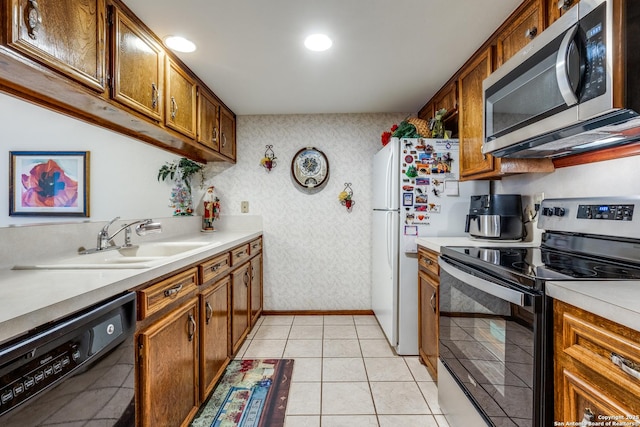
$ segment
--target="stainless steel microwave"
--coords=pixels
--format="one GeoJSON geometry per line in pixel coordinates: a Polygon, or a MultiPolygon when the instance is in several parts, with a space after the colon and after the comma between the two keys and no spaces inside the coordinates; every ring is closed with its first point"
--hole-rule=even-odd
{"type": "Polygon", "coordinates": [[[484,142],[482,151],[498,157],[531,158],[564,156],[601,148],[640,141],[640,25],[640,0],[582,0],[568,11],[483,82],[484,121],[484,142]]]}

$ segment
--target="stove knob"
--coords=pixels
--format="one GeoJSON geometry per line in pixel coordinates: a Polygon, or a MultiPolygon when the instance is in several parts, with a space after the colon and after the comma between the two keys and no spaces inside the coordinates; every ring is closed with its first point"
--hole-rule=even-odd
{"type": "Polygon", "coordinates": [[[549,208],[545,207],[544,209],[543,207],[542,214],[545,216],[553,216],[553,208],[549,208]]]}
{"type": "Polygon", "coordinates": [[[561,207],[555,207],[553,210],[553,214],[554,214],[561,217],[565,215],[565,209],[561,207]]]}

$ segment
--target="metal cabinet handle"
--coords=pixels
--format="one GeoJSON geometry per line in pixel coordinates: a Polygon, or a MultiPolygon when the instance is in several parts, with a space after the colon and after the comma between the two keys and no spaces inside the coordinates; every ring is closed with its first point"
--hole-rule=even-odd
{"type": "Polygon", "coordinates": [[[220,264],[218,264],[220,263],[216,264],[210,267],[211,272],[215,272],[220,268],[220,264]]]}
{"type": "Polygon", "coordinates": [[[193,341],[194,335],[195,337],[196,323],[193,314],[189,314],[188,317],[188,340],[189,342],[193,341]]]}
{"type": "Polygon", "coordinates": [[[569,9],[573,2],[573,0],[558,0],[557,4],[557,8],[560,9],[565,10],[565,11],[569,9]]]}
{"type": "Polygon", "coordinates": [[[38,4],[36,0],[29,0],[27,6],[26,13],[28,28],[28,34],[32,39],[36,39],[38,34],[39,29],[42,23],[42,16],[39,10],[38,4]]]}
{"type": "Polygon", "coordinates": [[[433,260],[432,260],[428,258],[423,258],[426,264],[430,266],[433,265],[433,260]]]}
{"type": "Polygon", "coordinates": [[[610,357],[612,362],[617,366],[624,372],[629,375],[637,379],[640,379],[640,364],[633,361],[629,360],[622,356],[616,353],[612,352],[610,357]]]}
{"type": "Polygon", "coordinates": [[[213,128],[212,137],[212,142],[217,142],[218,136],[218,128],[216,127],[213,128]]]}
{"type": "Polygon", "coordinates": [[[183,286],[183,284],[181,284],[175,287],[164,291],[164,296],[167,297],[175,296],[177,294],[182,290],[183,286]]]}
{"type": "Polygon", "coordinates": [[[226,146],[226,142],[227,142],[226,136],[224,132],[221,133],[222,139],[222,147],[225,147],[226,146]]]}
{"type": "Polygon", "coordinates": [[[171,119],[175,119],[178,109],[178,105],[175,99],[175,97],[171,96],[171,119]]]}
{"type": "Polygon", "coordinates": [[[157,85],[154,83],[152,83],[152,108],[156,109],[158,102],[158,92],[157,85]]]}
{"type": "Polygon", "coordinates": [[[525,37],[531,40],[535,38],[538,32],[538,31],[537,27],[533,26],[535,27],[530,28],[525,31],[525,37]]]}
{"type": "Polygon", "coordinates": [[[243,281],[246,287],[248,285],[250,281],[248,270],[244,273],[243,281]]]}
{"type": "Polygon", "coordinates": [[[209,302],[206,302],[205,306],[206,318],[206,324],[208,325],[212,317],[213,311],[212,307],[209,302]]]}
{"type": "Polygon", "coordinates": [[[434,291],[430,299],[430,304],[433,311],[435,313],[437,309],[435,302],[436,298],[436,292],[434,291]]]}
{"type": "Polygon", "coordinates": [[[244,256],[245,252],[244,254],[244,251],[236,253],[236,257],[240,257],[244,256]]]}

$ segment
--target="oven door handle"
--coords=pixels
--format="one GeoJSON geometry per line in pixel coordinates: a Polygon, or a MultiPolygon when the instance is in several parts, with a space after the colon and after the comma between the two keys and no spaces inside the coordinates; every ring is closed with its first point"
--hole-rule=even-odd
{"type": "Polygon", "coordinates": [[[523,307],[525,306],[525,295],[524,293],[483,279],[465,272],[448,263],[440,256],[439,261],[440,269],[468,285],[501,299],[523,307]]]}

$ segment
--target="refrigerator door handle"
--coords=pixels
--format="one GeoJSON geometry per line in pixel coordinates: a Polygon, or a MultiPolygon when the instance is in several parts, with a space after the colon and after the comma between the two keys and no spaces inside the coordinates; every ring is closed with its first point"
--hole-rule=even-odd
{"type": "MultiPolygon", "coordinates": [[[[394,157],[393,150],[388,158],[386,170],[386,182],[389,183],[393,182],[392,179],[394,157]]],[[[388,208],[392,206],[392,196],[393,192],[390,186],[386,186],[385,191],[386,207],[388,208]]]]}
{"type": "Polygon", "coordinates": [[[393,231],[394,233],[393,226],[393,212],[387,212],[386,231],[386,242],[387,256],[388,266],[392,266],[392,251],[393,231]]]}

